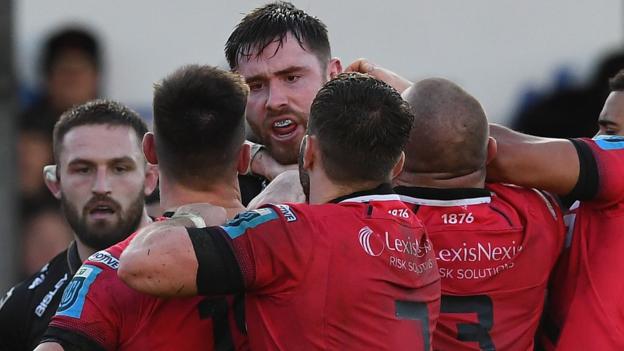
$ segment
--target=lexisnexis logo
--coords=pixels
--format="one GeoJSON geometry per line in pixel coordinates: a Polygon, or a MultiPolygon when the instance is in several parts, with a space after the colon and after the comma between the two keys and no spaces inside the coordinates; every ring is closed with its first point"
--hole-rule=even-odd
{"type": "MultiPolygon", "coordinates": [[[[375,233],[367,226],[360,229],[359,234],[359,240],[362,247],[366,253],[372,256],[379,256],[383,253],[384,249],[383,241],[378,245],[374,245],[375,247],[374,249],[371,245],[371,237],[375,233]]],[[[373,242],[377,242],[380,240],[376,240],[373,242]]]]}
{"type": "Polygon", "coordinates": [[[370,228],[367,226],[360,229],[358,233],[360,245],[368,255],[376,257],[381,255],[385,249],[392,251],[410,255],[418,257],[422,257],[432,250],[431,243],[426,238],[421,241],[410,238],[412,237],[391,239],[389,232],[385,232],[384,238],[377,234],[370,228]]]}

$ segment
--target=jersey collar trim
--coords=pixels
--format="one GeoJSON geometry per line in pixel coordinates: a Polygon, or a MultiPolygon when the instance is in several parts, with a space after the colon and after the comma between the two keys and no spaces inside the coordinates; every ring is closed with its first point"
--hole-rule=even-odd
{"type": "Polygon", "coordinates": [[[471,188],[454,188],[448,189],[416,187],[407,187],[401,186],[394,189],[400,196],[401,201],[412,204],[420,205],[446,207],[485,204],[491,202],[491,194],[487,189],[471,188]]]}
{"type": "Polygon", "coordinates": [[[369,190],[355,192],[351,194],[339,197],[329,202],[331,203],[352,202],[384,201],[393,200],[399,200],[399,197],[394,192],[391,185],[387,183],[383,183],[376,188],[369,190]]]}
{"type": "Polygon", "coordinates": [[[77,249],[77,245],[75,241],[72,241],[67,251],[67,255],[66,256],[67,262],[71,275],[73,276],[77,270],[81,267],[82,263],[77,249]]]}

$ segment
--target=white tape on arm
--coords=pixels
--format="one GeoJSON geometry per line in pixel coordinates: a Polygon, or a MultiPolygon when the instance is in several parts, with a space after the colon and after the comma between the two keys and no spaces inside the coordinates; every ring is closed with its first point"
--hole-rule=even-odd
{"type": "Polygon", "coordinates": [[[200,216],[196,214],[190,213],[175,213],[171,218],[173,219],[182,218],[190,220],[196,228],[205,228],[206,224],[203,218],[200,216]]]}

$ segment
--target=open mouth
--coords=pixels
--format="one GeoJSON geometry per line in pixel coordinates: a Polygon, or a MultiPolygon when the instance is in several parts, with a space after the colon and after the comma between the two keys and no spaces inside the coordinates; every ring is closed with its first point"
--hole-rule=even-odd
{"type": "Polygon", "coordinates": [[[296,130],[298,125],[291,119],[285,118],[287,119],[281,119],[274,121],[272,125],[271,124],[271,129],[275,137],[279,139],[285,139],[290,137],[294,134],[296,130]]]}
{"type": "Polygon", "coordinates": [[[88,212],[90,217],[97,219],[107,218],[115,214],[116,212],[112,205],[104,204],[99,204],[90,208],[88,212]]]}

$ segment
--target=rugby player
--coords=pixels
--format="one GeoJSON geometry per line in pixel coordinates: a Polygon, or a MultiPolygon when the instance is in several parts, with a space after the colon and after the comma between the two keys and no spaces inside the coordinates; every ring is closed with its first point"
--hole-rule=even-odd
{"type": "Polygon", "coordinates": [[[420,222],[392,191],[389,180],[401,170],[403,159],[402,149],[407,141],[413,118],[407,105],[396,91],[386,84],[369,76],[351,73],[340,75],[322,88],[312,104],[309,123],[301,154],[302,182],[308,191],[310,204],[272,205],[242,214],[223,226],[189,230],[180,226],[149,227],[139,233],[122,256],[118,274],[129,285],[146,293],[169,296],[192,295],[213,295],[245,291],[247,323],[251,350],[430,350],[430,339],[438,313],[440,292],[439,277],[431,245],[420,222]]]}
{"type": "MultiPolygon", "coordinates": [[[[283,169],[280,165],[296,165],[301,141],[306,131],[312,101],[323,84],[342,71],[341,60],[332,57],[326,26],[317,18],[311,16],[288,2],[273,2],[255,9],[245,16],[230,35],[225,46],[225,54],[230,68],[244,77],[250,88],[246,113],[247,122],[258,140],[266,149],[254,148],[250,171],[256,174],[261,174],[272,179],[283,169]]],[[[244,179],[245,184],[255,184],[248,179],[244,179]]]]}
{"type": "Polygon", "coordinates": [[[624,182],[622,176],[624,165],[624,139],[621,135],[621,113],[623,72],[619,72],[611,82],[612,90],[599,117],[600,132],[592,139],[550,139],[521,134],[497,125],[491,125],[490,132],[498,141],[498,155],[488,166],[488,178],[546,189],[570,199],[581,200],[572,207],[570,214],[566,216],[569,229],[564,253],[554,273],[544,326],[544,347],[549,350],[624,350],[624,282],[621,278],[621,273],[624,269],[624,258],[618,250],[624,247],[624,238],[620,232],[624,224],[624,182]]]}
{"type": "MultiPolygon", "coordinates": [[[[195,65],[181,68],[156,85],[153,99],[154,133],[147,133],[143,143],[145,156],[150,163],[158,164],[161,171],[160,187],[161,205],[170,213],[185,203],[207,202],[219,208],[224,214],[206,222],[219,225],[244,209],[236,175],[249,164],[249,148],[244,145],[244,113],[248,89],[240,76],[211,67],[195,65]]],[[[246,339],[243,334],[242,297],[237,299],[222,296],[211,298],[161,299],[140,293],[128,287],[117,278],[118,258],[133,236],[127,240],[91,256],[80,269],[66,290],[62,301],[38,350],[225,350],[246,349],[246,339]],[[232,317],[237,314],[238,322],[232,317]]],[[[165,221],[192,226],[197,224],[200,217],[187,214],[165,221]]]]}
{"type": "Polygon", "coordinates": [[[145,122],[133,111],[117,102],[97,100],[70,109],[61,116],[54,129],[53,144],[56,167],[48,166],[44,175],[45,182],[54,196],[59,199],[66,218],[73,230],[75,239],[66,251],[62,252],[31,277],[10,289],[0,303],[0,350],[31,350],[36,347],[59,303],[64,290],[84,260],[97,251],[123,240],[140,226],[151,222],[144,209],[144,197],[155,189],[158,177],[157,170],[146,162],[141,149],[141,141],[147,130],[145,122]]]}
{"type": "Polygon", "coordinates": [[[496,141],[489,137],[487,120],[484,110],[476,99],[454,83],[444,79],[426,79],[407,89],[403,95],[415,116],[414,125],[405,151],[406,159],[404,170],[395,180],[395,190],[424,223],[434,247],[441,277],[442,297],[440,316],[434,335],[433,346],[435,350],[487,350],[532,351],[534,347],[534,336],[542,314],[549,277],[563,246],[565,230],[562,213],[555,200],[537,190],[508,185],[485,183],[487,162],[496,155],[496,141]]]}

